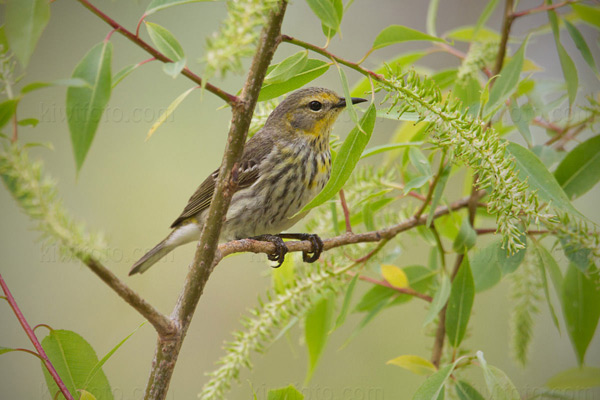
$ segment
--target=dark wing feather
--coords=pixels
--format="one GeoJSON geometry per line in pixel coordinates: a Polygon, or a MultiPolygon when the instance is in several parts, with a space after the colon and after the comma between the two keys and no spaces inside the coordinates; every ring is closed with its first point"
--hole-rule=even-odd
{"type": "MultiPolygon", "coordinates": [[[[258,132],[246,145],[244,152],[241,158],[237,172],[238,178],[238,183],[237,190],[249,187],[257,181],[259,177],[259,165],[269,153],[272,149],[273,144],[271,139],[260,136],[258,132]]],[[[206,178],[190,198],[181,215],[172,223],[171,228],[179,226],[182,222],[208,208],[211,202],[215,188],[216,181],[219,175],[219,170],[216,170],[206,178]]]]}

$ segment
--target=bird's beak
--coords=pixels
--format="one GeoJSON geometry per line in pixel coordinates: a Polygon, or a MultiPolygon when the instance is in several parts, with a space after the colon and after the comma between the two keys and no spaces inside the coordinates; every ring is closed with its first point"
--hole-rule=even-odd
{"type": "MultiPolygon", "coordinates": [[[[340,98],[339,102],[335,105],[335,109],[336,108],[346,107],[347,103],[345,98],[340,98]]],[[[361,98],[352,97],[351,100],[352,104],[357,104],[362,103],[368,101],[368,100],[361,98]]]]}

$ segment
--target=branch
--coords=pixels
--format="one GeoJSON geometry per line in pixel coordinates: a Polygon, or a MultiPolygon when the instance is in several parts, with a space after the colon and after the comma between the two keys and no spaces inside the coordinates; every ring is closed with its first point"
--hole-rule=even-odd
{"type": "Polygon", "coordinates": [[[542,5],[538,7],[530,9],[525,10],[520,12],[515,12],[511,14],[511,18],[515,19],[523,16],[545,11],[554,10],[576,2],[578,2],[574,0],[567,0],[560,3],[549,5],[542,5]]]}
{"type": "MultiPolygon", "coordinates": [[[[165,63],[172,62],[172,60],[140,38],[135,34],[125,28],[93,5],[87,0],[78,0],[81,4],[117,31],[135,44],[158,60],[165,63]]],[[[204,84],[201,78],[186,67],[180,73],[197,84],[204,87],[210,92],[219,97],[232,106],[241,101],[238,97],[227,92],[207,82],[204,84]]]]}
{"type": "Polygon", "coordinates": [[[287,0],[281,0],[271,13],[262,31],[261,37],[239,100],[232,105],[232,122],[215,190],[194,258],[183,289],[172,315],[179,329],[179,334],[171,338],[159,338],[145,395],[145,399],[165,399],[178,355],[191,320],[206,283],[219,258],[215,257],[221,228],[237,183],[232,175],[233,168],[242,154],[252,116],[266,72],[278,44],[281,27],[287,4],[287,0]]]}
{"type": "MultiPolygon", "coordinates": [[[[36,350],[37,354],[30,352],[40,357],[44,365],[56,383],[63,395],[68,400],[73,400],[73,397],[63,382],[50,361],[44,350],[18,306],[1,274],[0,275],[0,286],[6,296],[6,298],[17,318],[36,350]]],[[[23,351],[27,351],[24,348],[23,351]]]]}
{"type": "Polygon", "coordinates": [[[500,44],[493,72],[494,76],[499,74],[502,68],[506,52],[506,48],[507,46],[511,28],[514,17],[512,13],[513,9],[513,0],[506,0],[505,5],[504,17],[502,29],[502,35],[500,44]]]}
{"type": "MultiPolygon", "coordinates": [[[[376,242],[393,238],[400,233],[425,224],[427,220],[427,216],[413,216],[395,225],[379,230],[362,233],[347,233],[334,237],[323,240],[323,250],[326,251],[339,247],[357,243],[376,242]]],[[[275,250],[275,246],[273,243],[258,241],[250,239],[242,239],[229,242],[219,245],[217,254],[214,262],[218,262],[225,257],[235,253],[246,252],[272,254],[275,250]]],[[[468,207],[470,200],[469,196],[455,202],[448,206],[440,206],[435,210],[434,218],[438,218],[451,212],[463,208],[468,207]]],[[[309,252],[313,251],[311,241],[291,241],[286,243],[289,252],[296,252],[300,251],[309,252]]]]}
{"type": "Polygon", "coordinates": [[[177,330],[172,320],[168,317],[161,313],[129,287],[107,268],[98,261],[92,258],[82,259],[83,263],[122,298],[152,324],[160,337],[169,338],[176,334],[177,330]]]}

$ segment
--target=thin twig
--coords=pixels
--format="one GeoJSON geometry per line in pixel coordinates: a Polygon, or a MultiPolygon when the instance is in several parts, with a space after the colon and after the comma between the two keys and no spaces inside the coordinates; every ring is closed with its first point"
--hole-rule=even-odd
{"type": "Polygon", "coordinates": [[[352,229],[351,225],[349,208],[348,207],[343,189],[339,190],[339,194],[341,205],[343,212],[345,221],[346,233],[352,233],[352,229]]]}
{"type": "MultiPolygon", "coordinates": [[[[172,62],[172,60],[140,38],[135,34],[131,32],[118,23],[113,19],[101,11],[87,0],[78,0],[81,4],[108,24],[128,39],[160,61],[167,63],[168,62],[172,62]]],[[[240,101],[238,97],[223,90],[207,82],[204,84],[201,78],[186,67],[184,67],[181,74],[201,86],[203,85],[210,92],[221,98],[230,105],[233,105],[240,101]]]]}
{"type": "Polygon", "coordinates": [[[13,311],[28,337],[32,343],[43,362],[44,366],[45,366],[60,390],[67,400],[73,400],[73,397],[65,385],[53,366],[36,336],[18,306],[8,287],[1,274],[0,275],[0,285],[13,311]]]}
{"type": "Polygon", "coordinates": [[[554,10],[565,6],[571,4],[578,2],[574,0],[567,0],[560,3],[549,5],[542,4],[542,5],[534,8],[512,13],[511,15],[513,19],[532,14],[545,11],[554,10]]]}

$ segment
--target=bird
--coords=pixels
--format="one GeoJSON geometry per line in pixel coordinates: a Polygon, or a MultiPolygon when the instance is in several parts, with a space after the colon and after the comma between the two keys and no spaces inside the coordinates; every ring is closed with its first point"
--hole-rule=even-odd
{"type": "MultiPolygon", "coordinates": [[[[347,104],[347,99],[326,88],[310,87],[292,92],[272,111],[262,128],[247,141],[242,155],[233,172],[237,179],[237,186],[221,229],[220,242],[250,238],[256,240],[267,241],[275,244],[275,253],[267,255],[269,259],[278,263],[275,267],[281,266],[287,251],[283,238],[312,241],[312,255],[303,252],[304,262],[314,262],[319,258],[324,242],[315,234],[281,233],[305,216],[307,212],[298,212],[323,189],[329,179],[332,162],[329,143],[330,134],[334,123],[347,104]]],[[[199,240],[202,228],[205,223],[219,173],[218,168],[205,179],[190,198],[182,213],[171,225],[171,233],[143,256],[132,267],[128,275],[144,272],[178,246],[199,240]]],[[[368,100],[351,97],[351,104],[358,104],[368,100]]]]}

